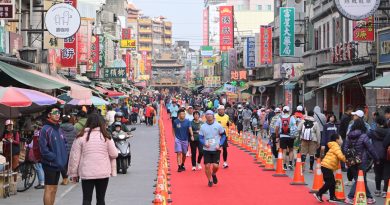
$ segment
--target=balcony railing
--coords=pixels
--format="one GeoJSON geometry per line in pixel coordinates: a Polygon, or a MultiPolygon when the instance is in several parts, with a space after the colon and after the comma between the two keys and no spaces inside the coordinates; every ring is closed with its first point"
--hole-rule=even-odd
{"type": "Polygon", "coordinates": [[[170,30],[165,30],[164,33],[166,35],[172,35],[172,31],[170,30]]]}
{"type": "Polygon", "coordinates": [[[139,19],[138,22],[140,25],[148,25],[152,24],[152,20],[150,19],[139,19]]]}
{"type": "Polygon", "coordinates": [[[140,28],[138,32],[141,33],[152,33],[152,29],[150,28],[140,28]]]}
{"type": "Polygon", "coordinates": [[[139,42],[146,43],[151,43],[152,42],[152,38],[139,38],[139,42]]]}

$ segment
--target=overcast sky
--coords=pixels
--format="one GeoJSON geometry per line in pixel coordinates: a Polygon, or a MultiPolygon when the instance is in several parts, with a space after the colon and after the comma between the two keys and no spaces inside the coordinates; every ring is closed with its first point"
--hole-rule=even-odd
{"type": "Polygon", "coordinates": [[[172,21],[173,25],[173,41],[180,40],[189,40],[191,47],[197,49],[201,46],[202,42],[202,18],[203,0],[128,0],[135,4],[137,8],[142,10],[144,15],[152,17],[159,16],[161,15],[167,18],[167,20],[172,21]]]}

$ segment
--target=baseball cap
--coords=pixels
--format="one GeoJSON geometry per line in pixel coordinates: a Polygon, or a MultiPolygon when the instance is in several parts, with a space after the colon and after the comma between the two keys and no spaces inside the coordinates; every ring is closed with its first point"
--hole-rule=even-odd
{"type": "Polygon", "coordinates": [[[187,109],[194,108],[192,106],[188,106],[187,109]]]}
{"type": "Polygon", "coordinates": [[[205,114],[206,115],[214,115],[214,112],[210,110],[207,110],[205,114]]]}
{"type": "Polygon", "coordinates": [[[226,109],[225,108],[223,105],[219,105],[218,110],[222,109],[226,109]]]}
{"type": "Polygon", "coordinates": [[[275,113],[280,113],[281,111],[281,109],[279,108],[275,108],[275,112],[274,110],[275,113]]]}
{"type": "Polygon", "coordinates": [[[298,107],[297,105],[297,111],[303,111],[303,106],[299,105],[298,107]]]}
{"type": "Polygon", "coordinates": [[[283,111],[289,112],[290,110],[289,106],[284,106],[283,109],[283,111]]]}
{"type": "Polygon", "coordinates": [[[361,110],[357,110],[357,111],[350,113],[353,115],[355,115],[361,118],[364,116],[364,112],[361,110]]]}
{"type": "Polygon", "coordinates": [[[14,124],[12,120],[10,119],[9,119],[5,121],[5,126],[9,125],[13,125],[14,124]]]}

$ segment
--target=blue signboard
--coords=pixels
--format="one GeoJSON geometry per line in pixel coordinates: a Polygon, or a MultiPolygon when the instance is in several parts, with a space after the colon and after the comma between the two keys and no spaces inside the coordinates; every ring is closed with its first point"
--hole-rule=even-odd
{"type": "Polygon", "coordinates": [[[390,64],[390,29],[386,29],[378,31],[378,65],[389,64],[390,64]]]}
{"type": "Polygon", "coordinates": [[[249,68],[254,68],[255,66],[255,61],[256,63],[255,56],[255,38],[253,37],[248,37],[247,40],[247,53],[246,51],[247,56],[246,56],[247,58],[246,63],[247,63],[246,67],[249,68]]]}

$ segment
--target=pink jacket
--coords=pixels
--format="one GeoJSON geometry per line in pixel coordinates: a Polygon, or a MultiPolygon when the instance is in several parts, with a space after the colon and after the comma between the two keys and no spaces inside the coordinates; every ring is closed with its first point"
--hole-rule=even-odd
{"type": "Polygon", "coordinates": [[[82,179],[96,179],[105,178],[116,175],[116,168],[115,159],[118,155],[118,152],[112,139],[105,141],[103,136],[100,131],[100,128],[93,129],[90,135],[88,143],[86,140],[88,133],[89,128],[86,128],[84,136],[77,138],[74,142],[71,149],[69,160],[68,171],[68,175],[71,177],[79,177],[82,179]]]}

